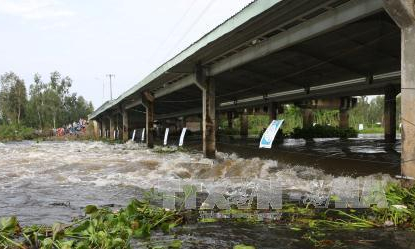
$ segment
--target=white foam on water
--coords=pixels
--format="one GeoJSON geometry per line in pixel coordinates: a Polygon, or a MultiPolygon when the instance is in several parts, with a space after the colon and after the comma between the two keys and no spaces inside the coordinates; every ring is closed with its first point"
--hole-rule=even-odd
{"type": "MultiPolygon", "coordinates": [[[[182,179],[193,180],[197,183],[199,179],[209,180],[214,184],[224,187],[228,187],[235,183],[233,179],[248,179],[248,184],[257,179],[277,178],[282,180],[287,189],[299,191],[307,191],[313,188],[313,180],[332,181],[335,177],[315,168],[298,165],[287,165],[274,160],[266,160],[259,158],[242,159],[233,153],[229,154],[217,152],[217,160],[205,159],[201,153],[185,153],[181,152],[167,153],[158,153],[148,149],[142,144],[138,144],[131,141],[124,144],[111,145],[101,142],[54,142],[2,144],[0,148],[0,187],[7,185],[16,186],[20,182],[29,180],[34,184],[45,186],[81,184],[95,186],[131,186],[143,188],[155,187],[160,180],[175,180],[182,179]]],[[[393,181],[389,175],[377,175],[375,176],[387,181],[393,181]]],[[[348,177],[353,184],[365,179],[365,177],[354,178],[348,177]]],[[[235,189],[239,185],[233,185],[235,189]]]]}

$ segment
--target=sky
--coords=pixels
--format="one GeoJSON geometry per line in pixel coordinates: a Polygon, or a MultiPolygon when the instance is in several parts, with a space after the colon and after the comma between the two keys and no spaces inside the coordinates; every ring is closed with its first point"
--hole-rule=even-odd
{"type": "Polygon", "coordinates": [[[0,74],[12,71],[24,79],[27,86],[31,85],[35,72],[40,74],[46,83],[51,72],[58,71],[64,76],[69,76],[73,79],[72,91],[93,102],[95,109],[110,98],[109,81],[107,74],[114,74],[113,83],[113,98],[117,97],[144,78],[159,66],[250,3],[253,0],[90,0],[0,0],[0,74]]]}

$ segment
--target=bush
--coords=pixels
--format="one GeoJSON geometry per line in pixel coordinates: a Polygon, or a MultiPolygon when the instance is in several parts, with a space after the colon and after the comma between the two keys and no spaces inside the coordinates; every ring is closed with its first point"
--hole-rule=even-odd
{"type": "Polygon", "coordinates": [[[346,138],[357,137],[358,133],[354,128],[342,128],[330,126],[316,125],[312,127],[301,128],[297,127],[296,127],[291,134],[291,137],[296,138],[302,138],[306,139],[315,138],[346,138]]]}
{"type": "Polygon", "coordinates": [[[30,140],[35,138],[36,136],[35,131],[31,128],[29,128],[24,126],[16,125],[0,125],[0,140],[6,141],[19,140],[30,140]]]}
{"type": "Polygon", "coordinates": [[[240,131],[238,129],[234,128],[229,128],[227,127],[223,129],[220,129],[216,132],[218,132],[218,135],[239,135],[240,133],[240,131]]]}

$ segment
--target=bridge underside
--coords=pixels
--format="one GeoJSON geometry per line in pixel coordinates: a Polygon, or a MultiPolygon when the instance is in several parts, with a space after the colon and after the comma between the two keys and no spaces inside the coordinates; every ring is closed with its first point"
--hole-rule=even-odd
{"type": "MultiPolygon", "coordinates": [[[[384,94],[386,85],[394,84],[400,86],[400,30],[386,12],[382,11],[333,31],[253,61],[231,70],[226,71],[215,76],[216,88],[216,100],[219,110],[223,110],[265,104],[271,101],[276,101],[282,103],[291,103],[296,100],[316,98],[370,95],[384,94]]],[[[201,114],[202,93],[200,89],[194,84],[158,98],[155,103],[155,111],[156,117],[164,118],[194,114],[201,114]]]]}
{"type": "MultiPolygon", "coordinates": [[[[406,85],[405,89],[414,88],[414,59],[409,56],[415,54],[414,37],[406,41],[404,31],[408,30],[407,37],[415,33],[413,15],[403,20],[401,15],[391,16],[395,8],[406,8],[414,0],[384,1],[371,0],[367,1],[294,1],[286,0],[278,3],[227,34],[204,46],[181,62],[172,66],[163,73],[152,78],[150,82],[139,89],[131,92],[94,117],[94,119],[100,120],[126,109],[129,116],[133,116],[141,125],[145,124],[145,114],[148,109],[142,106],[141,93],[146,92],[154,96],[154,119],[159,120],[196,115],[201,115],[203,122],[203,139],[214,143],[215,129],[216,112],[243,112],[244,108],[267,106],[273,103],[282,104],[314,99],[341,98],[356,96],[385,94],[394,98],[401,90],[401,85],[406,85]]],[[[387,137],[394,142],[394,125],[387,125],[395,122],[394,103],[385,103],[385,124],[392,135],[387,137]]],[[[415,142],[412,137],[405,142],[405,134],[403,142],[403,159],[415,155],[415,142]]],[[[402,104],[415,109],[415,93],[402,90],[402,104]]],[[[403,122],[404,131],[415,136],[415,128],[408,122],[403,122]]],[[[407,164],[407,175],[415,176],[415,164],[413,160],[407,164]]],[[[402,117],[415,122],[414,114],[407,110],[402,109],[402,117]]],[[[127,126],[127,132],[133,128],[127,126]]]]}

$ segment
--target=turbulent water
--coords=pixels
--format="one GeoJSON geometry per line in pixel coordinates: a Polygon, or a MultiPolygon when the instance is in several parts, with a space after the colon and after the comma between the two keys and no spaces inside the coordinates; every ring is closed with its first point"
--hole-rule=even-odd
{"type": "MultiPolygon", "coordinates": [[[[141,145],[133,143],[118,145],[112,145],[100,142],[17,142],[15,143],[0,144],[0,217],[16,215],[23,224],[50,224],[57,221],[68,222],[74,217],[81,215],[84,207],[89,204],[116,207],[124,205],[132,198],[140,198],[144,189],[155,187],[162,181],[182,179],[193,180],[200,179],[211,180],[216,185],[224,186],[229,195],[238,188],[231,188],[234,179],[242,178],[248,181],[277,177],[285,180],[289,189],[295,191],[307,191],[311,189],[315,179],[330,181],[341,178],[324,173],[321,169],[303,166],[300,161],[295,164],[283,163],[276,160],[264,160],[256,157],[245,159],[234,154],[218,153],[218,160],[204,159],[200,153],[177,152],[173,153],[159,153],[145,148],[141,145]]],[[[243,231],[254,236],[265,233],[261,230],[265,230],[278,233],[279,229],[258,228],[248,231],[244,227],[238,232],[237,226],[233,227],[231,223],[222,227],[234,232],[236,236],[243,231]]],[[[344,176],[350,185],[371,176],[355,178],[344,176]]],[[[376,174],[377,179],[392,180],[389,175],[376,174]]],[[[219,229],[214,226],[211,231],[207,227],[194,230],[200,232],[206,229],[212,232],[219,229]]],[[[183,239],[192,239],[188,232],[183,232],[183,239]]],[[[210,244],[209,240],[200,235],[202,241],[210,244]]],[[[239,239],[235,238],[228,240],[236,243],[239,239]]],[[[203,246],[195,248],[208,248],[203,246]]],[[[226,238],[223,242],[227,245],[226,238]]],[[[220,232],[215,235],[220,236],[220,232]]]]}

